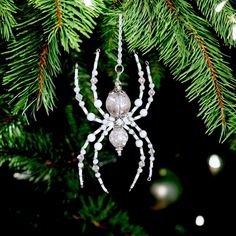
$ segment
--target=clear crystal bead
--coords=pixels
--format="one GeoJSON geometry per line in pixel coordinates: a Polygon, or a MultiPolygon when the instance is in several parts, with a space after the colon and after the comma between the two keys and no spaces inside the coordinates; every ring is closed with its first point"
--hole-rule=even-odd
{"type": "Polygon", "coordinates": [[[123,148],[126,144],[128,140],[128,135],[126,131],[121,127],[114,127],[114,128],[111,132],[109,136],[109,140],[111,143],[116,149],[118,153],[118,155],[121,155],[121,150],[122,152],[123,148]]]}
{"type": "Polygon", "coordinates": [[[140,161],[139,163],[139,167],[144,167],[145,166],[145,162],[144,161],[140,161]]]}
{"type": "Polygon", "coordinates": [[[76,97],[77,100],[81,101],[83,97],[81,94],[77,94],[76,97]]]}
{"type": "Polygon", "coordinates": [[[95,77],[94,76],[91,80],[92,85],[93,84],[96,84],[98,81],[99,80],[95,77]]]}
{"type": "Polygon", "coordinates": [[[129,112],[131,106],[131,102],[127,94],[122,90],[118,91],[111,91],[108,96],[106,100],[106,108],[110,115],[114,117],[121,117],[125,115],[129,112]]]}
{"type": "Polygon", "coordinates": [[[150,96],[154,96],[155,95],[155,91],[152,89],[150,89],[148,93],[150,96]]]}
{"type": "Polygon", "coordinates": [[[140,84],[144,84],[145,83],[145,79],[141,77],[141,78],[138,79],[138,81],[140,84]]]}
{"type": "Polygon", "coordinates": [[[99,170],[99,166],[98,165],[94,165],[92,168],[94,172],[98,172],[99,170]]]}

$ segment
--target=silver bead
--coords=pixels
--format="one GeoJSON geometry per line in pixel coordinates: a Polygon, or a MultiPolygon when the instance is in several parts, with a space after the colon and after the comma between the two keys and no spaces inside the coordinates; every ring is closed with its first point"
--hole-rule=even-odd
{"type": "Polygon", "coordinates": [[[121,127],[115,127],[111,132],[109,136],[109,140],[111,143],[116,149],[118,153],[118,155],[121,155],[121,150],[122,152],[123,148],[126,144],[128,140],[128,135],[126,131],[121,127]]]}
{"type": "Polygon", "coordinates": [[[108,96],[106,100],[106,108],[109,113],[114,117],[121,117],[125,115],[129,112],[131,106],[131,102],[127,94],[122,90],[118,91],[111,91],[108,96]]]}

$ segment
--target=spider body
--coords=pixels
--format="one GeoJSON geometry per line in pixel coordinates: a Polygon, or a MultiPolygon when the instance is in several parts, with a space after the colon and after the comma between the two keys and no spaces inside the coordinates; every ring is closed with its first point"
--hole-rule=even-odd
{"type": "Polygon", "coordinates": [[[94,121],[100,123],[100,127],[92,133],[88,135],[86,140],[79,153],[78,160],[79,176],[81,187],[83,187],[83,179],[82,170],[84,166],[83,162],[87,146],[94,142],[94,149],[93,166],[92,168],[103,190],[108,194],[108,191],[104,184],[99,171],[100,167],[99,166],[98,153],[102,148],[102,142],[105,137],[109,135],[109,140],[116,150],[119,156],[121,155],[122,151],[128,140],[130,134],[135,140],[135,145],[139,148],[140,158],[136,175],[130,187],[130,191],[133,188],[143,170],[146,158],[143,148],[144,142],[145,142],[149,150],[149,173],[148,180],[151,180],[154,157],[155,152],[146,131],[141,129],[135,121],[146,116],[151,103],[152,103],[155,92],[150,72],[149,64],[146,61],[146,67],[149,84],[148,100],[144,108],[140,110],[138,115],[133,115],[143,104],[143,95],[145,87],[144,84],[145,83],[144,74],[137,54],[134,55],[137,64],[139,77],[138,82],[140,83],[139,92],[139,97],[134,101],[134,106],[131,111],[131,102],[125,91],[123,91],[119,80],[120,73],[118,73],[118,79],[116,80],[115,87],[108,95],[105,105],[108,113],[103,111],[102,106],[102,101],[98,99],[96,90],[97,76],[98,75],[97,68],[100,50],[97,49],[91,81],[91,87],[93,94],[95,107],[97,108],[103,119],[98,118],[95,114],[89,113],[83,100],[83,96],[80,94],[80,90],[78,82],[78,67],[76,64],[75,73],[75,88],[76,98],[89,121],[94,121]]]}

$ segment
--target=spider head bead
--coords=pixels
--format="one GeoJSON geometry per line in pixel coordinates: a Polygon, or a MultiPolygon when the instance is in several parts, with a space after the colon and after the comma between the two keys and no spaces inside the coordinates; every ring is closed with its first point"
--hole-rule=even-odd
{"type": "Polygon", "coordinates": [[[107,98],[106,101],[106,108],[110,115],[116,118],[123,117],[127,115],[129,111],[131,106],[131,102],[130,99],[126,93],[122,90],[114,90],[109,93],[107,98]]]}

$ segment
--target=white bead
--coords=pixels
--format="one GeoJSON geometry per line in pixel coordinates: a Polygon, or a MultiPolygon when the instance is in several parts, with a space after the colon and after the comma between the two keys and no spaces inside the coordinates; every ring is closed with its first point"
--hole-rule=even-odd
{"type": "Polygon", "coordinates": [[[104,132],[104,136],[108,135],[108,131],[106,129],[104,132]]]}
{"type": "Polygon", "coordinates": [[[133,135],[134,133],[135,132],[131,129],[129,129],[129,134],[133,135]]]}
{"type": "Polygon", "coordinates": [[[140,90],[144,90],[145,88],[144,84],[143,86],[142,84],[140,87],[140,90]]]}
{"type": "Polygon", "coordinates": [[[79,87],[75,87],[74,90],[75,92],[79,92],[80,91],[79,87]]]}
{"type": "Polygon", "coordinates": [[[154,161],[156,159],[154,157],[150,157],[150,161],[154,161]]]}
{"type": "Polygon", "coordinates": [[[141,138],[146,138],[147,136],[147,132],[143,130],[141,130],[140,133],[139,133],[141,138]]]}
{"type": "Polygon", "coordinates": [[[83,168],[84,166],[84,164],[80,162],[79,161],[78,166],[79,168],[83,168]]]}
{"type": "Polygon", "coordinates": [[[94,113],[88,113],[87,118],[89,121],[94,121],[96,117],[94,113]]]}
{"type": "Polygon", "coordinates": [[[98,159],[94,159],[93,162],[94,165],[98,164],[98,159]]]}
{"type": "Polygon", "coordinates": [[[83,155],[87,154],[86,153],[86,152],[83,148],[81,151],[82,156],[83,155]]]}
{"type": "Polygon", "coordinates": [[[101,128],[103,130],[107,129],[106,128],[106,125],[102,125],[101,128]]]}
{"type": "Polygon", "coordinates": [[[91,89],[96,91],[97,88],[96,85],[92,84],[91,89]]]}
{"type": "Polygon", "coordinates": [[[109,114],[107,112],[104,116],[105,119],[108,119],[109,118],[109,114]]]}
{"type": "Polygon", "coordinates": [[[142,168],[139,167],[137,172],[140,173],[144,172],[143,171],[142,168]]]}
{"type": "Polygon", "coordinates": [[[80,101],[79,104],[81,107],[84,107],[85,103],[84,101],[80,101]]]}
{"type": "Polygon", "coordinates": [[[134,103],[135,103],[135,106],[140,107],[142,104],[142,100],[140,99],[136,99],[134,103]]]}
{"type": "Polygon", "coordinates": [[[140,77],[144,76],[144,72],[142,71],[141,71],[138,73],[140,77]]]}
{"type": "Polygon", "coordinates": [[[145,156],[141,156],[140,159],[140,160],[144,161],[145,160],[145,156]]]}
{"type": "Polygon", "coordinates": [[[154,88],[155,87],[154,83],[150,83],[152,84],[149,84],[149,88],[154,88]]]}
{"type": "Polygon", "coordinates": [[[150,144],[148,144],[148,148],[151,149],[153,148],[153,146],[150,142],[150,144]]]}
{"type": "Polygon", "coordinates": [[[108,120],[104,119],[103,122],[103,123],[105,126],[108,122],[108,120]]]}
{"type": "Polygon", "coordinates": [[[96,144],[95,142],[94,148],[99,151],[100,150],[102,149],[102,144],[97,142],[96,144]]]}
{"type": "Polygon", "coordinates": [[[149,97],[148,100],[148,102],[153,102],[153,98],[151,97],[149,97]]]}
{"type": "Polygon", "coordinates": [[[142,147],[143,145],[143,144],[142,140],[136,140],[136,146],[138,147],[142,147]]]}
{"type": "Polygon", "coordinates": [[[97,137],[93,134],[89,134],[87,138],[89,142],[94,142],[96,138],[97,137]]]}
{"type": "Polygon", "coordinates": [[[95,175],[98,179],[101,175],[101,174],[97,172],[95,175]]]}
{"type": "Polygon", "coordinates": [[[102,101],[100,100],[96,100],[94,103],[94,104],[96,108],[100,108],[102,105],[102,101]]]}
{"type": "Polygon", "coordinates": [[[148,113],[146,109],[142,109],[141,111],[140,109],[140,115],[143,117],[147,116],[147,112],[148,113]]]}

